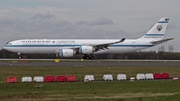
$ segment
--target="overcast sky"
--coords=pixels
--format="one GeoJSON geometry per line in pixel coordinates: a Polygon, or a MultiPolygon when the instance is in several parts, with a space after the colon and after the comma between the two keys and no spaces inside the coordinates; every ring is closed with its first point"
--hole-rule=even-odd
{"type": "MultiPolygon", "coordinates": [[[[2,48],[8,41],[12,40],[28,38],[66,38],[70,39],[75,38],[81,39],[90,38],[125,38],[138,38],[142,36],[162,17],[170,17],[170,21],[164,38],[174,37],[175,39],[167,43],[163,44],[168,52],[168,45],[173,45],[175,51],[180,52],[179,41],[180,43],[180,13],[179,8],[180,0],[1,0],[0,3],[0,47],[2,48]]],[[[157,47],[147,49],[150,51],[157,51],[161,45],[158,45],[157,47]]]]}

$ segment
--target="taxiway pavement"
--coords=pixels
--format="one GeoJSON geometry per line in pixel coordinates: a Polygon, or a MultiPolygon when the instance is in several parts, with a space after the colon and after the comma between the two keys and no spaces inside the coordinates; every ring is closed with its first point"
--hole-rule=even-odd
{"type": "Polygon", "coordinates": [[[80,61],[76,62],[72,61],[71,63],[71,61],[65,62],[61,61],[63,62],[46,62],[48,61],[42,62],[22,62],[22,61],[20,62],[16,61],[18,62],[8,61],[10,62],[5,61],[1,61],[0,64],[0,66],[167,66],[165,67],[170,66],[180,66],[180,62],[178,61],[80,61]]]}

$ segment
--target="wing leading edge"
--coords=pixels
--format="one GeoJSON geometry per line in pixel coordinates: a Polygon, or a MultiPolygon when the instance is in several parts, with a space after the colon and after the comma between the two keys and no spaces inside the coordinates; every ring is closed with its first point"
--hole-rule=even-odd
{"type": "MultiPolygon", "coordinates": [[[[114,44],[124,42],[126,38],[123,38],[118,41],[107,43],[95,44],[97,45],[91,44],[84,44],[84,46],[91,46],[95,48],[95,51],[104,50],[104,49],[108,49],[108,46],[114,44]]],[[[74,50],[77,51],[79,50],[81,46],[77,46],[75,47],[69,48],[74,50]]],[[[83,45],[82,44],[82,46],[83,46],[83,45]]]]}
{"type": "Polygon", "coordinates": [[[97,51],[100,49],[108,49],[108,46],[112,44],[120,43],[125,41],[126,38],[122,38],[121,40],[115,42],[107,43],[99,44],[92,46],[94,47],[98,50],[97,51]]]}

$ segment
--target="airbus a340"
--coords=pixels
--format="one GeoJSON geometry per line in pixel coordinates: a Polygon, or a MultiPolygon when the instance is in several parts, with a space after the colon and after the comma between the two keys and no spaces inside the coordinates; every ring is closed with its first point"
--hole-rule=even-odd
{"type": "Polygon", "coordinates": [[[26,39],[16,40],[8,42],[7,43],[3,48],[9,51],[18,53],[35,54],[42,54],[40,53],[47,54],[56,54],[56,56],[63,57],[71,57],[75,55],[82,54],[84,54],[83,59],[93,59],[95,58],[93,54],[112,53],[123,53],[132,52],[150,47],[157,45],[170,40],[174,39],[175,38],[171,38],[163,39],[169,20],[169,18],[167,17],[163,17],[143,36],[137,39],[128,39],[124,38],[118,39],[26,39]]]}

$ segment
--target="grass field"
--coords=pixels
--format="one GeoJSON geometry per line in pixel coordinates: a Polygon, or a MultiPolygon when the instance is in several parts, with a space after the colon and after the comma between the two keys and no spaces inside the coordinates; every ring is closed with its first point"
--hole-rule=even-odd
{"type": "Polygon", "coordinates": [[[180,101],[180,81],[166,80],[141,81],[130,82],[128,81],[103,82],[93,82],[87,83],[81,82],[86,74],[91,74],[95,76],[95,80],[102,80],[103,74],[113,74],[114,79],[116,79],[117,74],[122,73],[126,74],[128,78],[135,77],[137,73],[159,73],[168,72],[171,77],[180,77],[180,67],[141,67],[143,66],[135,67],[78,67],[31,67],[21,66],[17,67],[13,66],[14,67],[8,66],[10,67],[0,67],[0,100],[3,101],[180,101]],[[43,76],[50,75],[58,76],[59,75],[76,75],[78,82],[66,82],[38,83],[21,83],[21,78],[24,76],[29,76],[34,77],[39,75],[43,76]],[[9,76],[17,76],[19,83],[15,83],[9,84],[6,83],[6,78],[9,76]]]}

